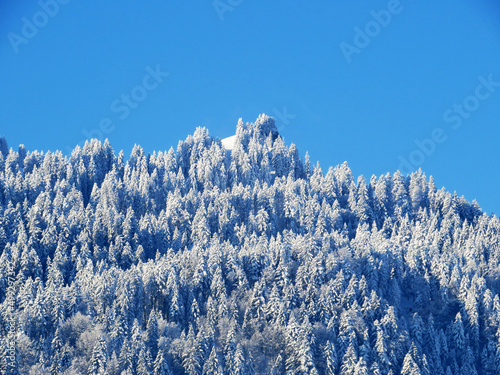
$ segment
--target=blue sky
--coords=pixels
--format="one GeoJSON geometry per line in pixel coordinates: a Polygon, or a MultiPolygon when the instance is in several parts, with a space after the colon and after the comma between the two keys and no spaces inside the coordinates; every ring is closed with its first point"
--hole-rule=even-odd
{"type": "Polygon", "coordinates": [[[0,132],[14,149],[22,142],[29,150],[69,150],[89,137],[109,138],[115,151],[123,150],[127,156],[136,142],[148,152],[167,150],[200,126],[208,127],[211,135],[223,138],[233,134],[238,118],[253,122],[261,112],[274,117],[287,144],[295,143],[303,156],[308,150],[312,161],[319,161],[324,170],[347,159],[355,175],[376,176],[401,169],[405,172],[421,167],[427,175],[433,175],[437,184],[470,200],[476,199],[486,212],[500,214],[500,6],[496,0],[476,0],[428,2],[414,0],[361,2],[323,0],[310,2],[228,0],[212,1],[72,1],[64,0],[20,1],[7,0],[0,3],[0,132]]]}

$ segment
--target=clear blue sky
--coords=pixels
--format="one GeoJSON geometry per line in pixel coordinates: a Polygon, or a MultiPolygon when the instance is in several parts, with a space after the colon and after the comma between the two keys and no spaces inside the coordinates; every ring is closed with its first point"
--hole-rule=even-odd
{"type": "Polygon", "coordinates": [[[136,142],[148,152],[168,149],[200,126],[208,127],[211,135],[223,138],[233,134],[238,118],[253,122],[261,112],[274,116],[287,144],[295,143],[303,156],[308,149],[312,161],[319,161],[325,172],[328,166],[348,161],[355,175],[369,176],[420,167],[435,178],[437,184],[470,200],[476,199],[486,212],[500,214],[500,83],[500,42],[500,5],[494,0],[438,1],[369,1],[361,2],[324,0],[311,2],[228,0],[214,1],[68,1],[55,7],[54,0],[24,1],[5,0],[0,3],[0,132],[15,149],[21,143],[31,150],[62,150],[66,153],[89,135],[108,137],[115,151],[123,149],[127,156],[136,142]]]}

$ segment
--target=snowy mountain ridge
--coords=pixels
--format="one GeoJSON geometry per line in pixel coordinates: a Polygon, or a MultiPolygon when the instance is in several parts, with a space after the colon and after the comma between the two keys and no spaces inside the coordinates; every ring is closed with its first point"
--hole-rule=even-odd
{"type": "Polygon", "coordinates": [[[117,155],[109,143],[92,140],[74,149],[69,159],[59,152],[45,154],[20,148],[16,153],[0,138],[0,373],[65,374],[336,374],[496,374],[500,372],[500,271],[500,220],[483,213],[478,205],[437,187],[421,170],[406,176],[398,173],[354,179],[347,162],[324,171],[301,157],[295,145],[286,146],[270,117],[262,115],[253,123],[238,122],[235,135],[221,141],[200,127],[174,149],[147,154],[137,145],[126,162],[122,151],[117,155]]]}

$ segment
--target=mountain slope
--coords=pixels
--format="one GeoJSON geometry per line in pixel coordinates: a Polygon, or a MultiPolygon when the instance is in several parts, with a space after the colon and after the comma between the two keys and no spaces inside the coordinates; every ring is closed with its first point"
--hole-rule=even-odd
{"type": "Polygon", "coordinates": [[[0,371],[27,373],[133,373],[358,374],[362,373],[399,374],[494,374],[500,371],[499,343],[500,309],[498,274],[500,263],[500,223],[497,217],[483,214],[478,205],[436,187],[420,170],[407,177],[398,173],[354,179],[347,163],[323,172],[318,164],[312,169],[307,157],[303,161],[294,145],[286,146],[271,118],[263,115],[250,125],[239,122],[232,143],[213,138],[201,127],[170,151],[147,154],[137,145],[126,162],[122,151],[117,156],[109,144],[92,140],[66,158],[61,153],[15,152],[3,146],[0,155],[0,335],[0,371]]]}

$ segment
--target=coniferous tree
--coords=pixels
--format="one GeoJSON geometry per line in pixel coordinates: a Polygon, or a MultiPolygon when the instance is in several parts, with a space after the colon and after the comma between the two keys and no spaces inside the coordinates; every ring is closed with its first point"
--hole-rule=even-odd
{"type": "Polygon", "coordinates": [[[104,375],[106,372],[107,353],[106,344],[102,338],[98,340],[98,341],[94,347],[90,361],[89,367],[87,373],[90,375],[104,375]]]}

